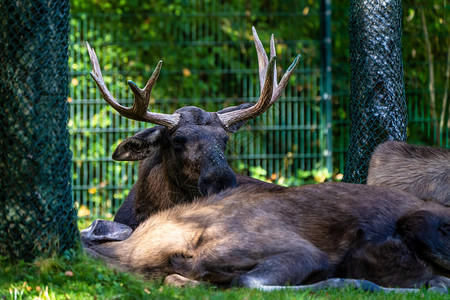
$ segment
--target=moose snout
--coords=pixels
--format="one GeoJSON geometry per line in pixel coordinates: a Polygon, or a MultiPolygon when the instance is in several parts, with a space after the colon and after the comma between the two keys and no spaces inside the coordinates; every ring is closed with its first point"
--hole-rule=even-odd
{"type": "Polygon", "coordinates": [[[217,193],[225,189],[235,187],[236,185],[236,177],[234,173],[228,166],[226,169],[215,170],[207,172],[200,176],[198,183],[198,188],[202,196],[205,196],[217,193]]]}

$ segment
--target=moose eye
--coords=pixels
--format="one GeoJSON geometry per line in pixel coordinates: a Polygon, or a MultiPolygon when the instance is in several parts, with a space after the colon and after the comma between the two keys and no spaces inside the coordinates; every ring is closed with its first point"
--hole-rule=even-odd
{"type": "Polygon", "coordinates": [[[172,140],[172,144],[176,151],[177,150],[181,150],[183,149],[185,144],[187,140],[188,139],[182,136],[175,136],[172,140]]]}

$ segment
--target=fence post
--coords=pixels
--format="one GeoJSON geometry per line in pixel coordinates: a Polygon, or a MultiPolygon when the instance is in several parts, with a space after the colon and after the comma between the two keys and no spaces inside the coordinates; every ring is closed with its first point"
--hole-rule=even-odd
{"type": "Polygon", "coordinates": [[[371,154],[376,145],[386,140],[406,140],[406,132],[407,118],[403,74],[401,47],[401,27],[402,11],[401,0],[387,0],[383,1],[371,0],[350,0],[349,25],[350,45],[351,91],[350,102],[352,123],[350,141],[343,181],[357,183],[365,183],[371,154]]]}
{"type": "Polygon", "coordinates": [[[324,124],[323,124],[325,139],[325,145],[323,155],[325,158],[325,165],[331,175],[333,172],[333,155],[332,132],[332,75],[331,54],[332,50],[331,39],[331,15],[332,13],[331,0],[321,0],[321,57],[322,67],[323,83],[321,91],[321,96],[323,103],[323,107],[322,111],[325,112],[324,124]]]}
{"type": "Polygon", "coordinates": [[[0,95],[1,99],[0,114],[0,166],[2,172],[0,184],[1,195],[0,216],[0,255],[8,257],[12,260],[22,259],[31,260],[39,256],[47,256],[70,249],[76,244],[78,233],[71,189],[71,153],[69,149],[68,120],[68,64],[69,0],[37,0],[35,1],[3,1],[0,7],[0,95]]]}

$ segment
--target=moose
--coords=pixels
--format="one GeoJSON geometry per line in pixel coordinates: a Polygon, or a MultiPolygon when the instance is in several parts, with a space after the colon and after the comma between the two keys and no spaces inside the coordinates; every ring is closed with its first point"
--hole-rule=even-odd
{"type": "Polygon", "coordinates": [[[403,191],[382,187],[344,183],[324,183],[299,187],[279,188],[274,185],[249,185],[232,188],[190,203],[180,204],[154,214],[136,228],[128,238],[122,241],[91,245],[85,249],[90,254],[103,259],[110,264],[126,270],[139,273],[149,278],[166,278],[167,283],[184,284],[203,280],[213,284],[253,287],[308,284],[334,277],[366,279],[381,286],[411,288],[427,285],[431,287],[448,289],[450,284],[450,208],[435,202],[428,202],[403,191]]]}
{"type": "Polygon", "coordinates": [[[369,165],[367,184],[397,188],[411,193],[423,199],[436,201],[446,206],[450,206],[450,150],[436,147],[410,145],[404,142],[394,141],[388,141],[377,146],[371,158],[369,165]]]}
{"type": "Polygon", "coordinates": [[[135,97],[135,102],[131,108],[124,107],[115,100],[105,85],[95,51],[87,44],[93,70],[91,74],[106,102],[124,117],[136,120],[157,124],[158,126],[144,130],[125,140],[118,146],[112,156],[115,161],[140,161],[137,181],[113,220],[134,228],[152,214],[181,203],[192,202],[195,198],[213,194],[225,189],[241,185],[254,184],[257,180],[247,176],[237,175],[230,169],[225,156],[225,151],[229,133],[234,133],[250,119],[255,118],[263,113],[279,99],[299,61],[299,54],[278,83],[275,62],[275,46],[273,34],[270,43],[270,61],[254,27],[252,29],[258,57],[260,85],[261,91],[259,101],[255,104],[245,103],[235,107],[229,107],[217,112],[208,112],[196,107],[189,106],[178,109],[172,114],[164,114],[147,111],[152,89],[160,73],[162,61],[158,63],[152,75],[142,90],[134,82],[127,81],[135,97]]]}

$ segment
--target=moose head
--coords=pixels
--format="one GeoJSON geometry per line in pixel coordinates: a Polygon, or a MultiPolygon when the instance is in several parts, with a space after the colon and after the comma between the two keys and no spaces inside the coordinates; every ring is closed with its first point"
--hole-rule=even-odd
{"type": "Polygon", "coordinates": [[[272,35],[270,45],[270,60],[267,55],[255,29],[252,28],[259,62],[260,98],[256,104],[247,103],[215,112],[208,112],[193,106],[183,107],[170,114],[147,111],[152,89],[161,71],[162,61],[159,61],[152,75],[143,89],[139,88],[133,81],[127,81],[136,99],[131,107],[124,107],[116,101],[105,85],[95,51],[87,44],[93,70],[90,74],[96,83],[105,101],[124,117],[159,125],[142,131],[120,143],[113,155],[113,160],[124,161],[141,161],[138,178],[134,207],[138,221],[147,217],[153,211],[162,209],[184,201],[191,201],[196,197],[216,193],[224,189],[237,186],[236,176],[229,166],[225,154],[229,133],[235,132],[248,120],[260,116],[279,99],[289,80],[298,62],[299,54],[277,84],[277,78],[274,36],[272,35]],[[140,213],[146,216],[139,217],[140,213]]]}

